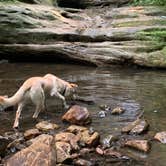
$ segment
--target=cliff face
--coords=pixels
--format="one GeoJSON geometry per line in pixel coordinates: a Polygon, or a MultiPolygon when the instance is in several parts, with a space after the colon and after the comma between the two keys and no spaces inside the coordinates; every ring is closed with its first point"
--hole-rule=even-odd
{"type": "Polygon", "coordinates": [[[47,0],[53,4],[51,5],[35,4],[30,4],[18,2],[13,4],[9,3],[0,3],[0,56],[1,59],[17,60],[56,61],[62,60],[63,61],[85,63],[100,66],[106,66],[126,64],[143,66],[148,67],[157,67],[166,68],[166,11],[160,7],[135,7],[123,6],[128,0],[121,0],[117,1],[113,0],[82,0],[78,1],[74,0],[70,1],[64,0],[58,0],[56,3],[64,8],[56,7],[55,1],[47,0]]]}

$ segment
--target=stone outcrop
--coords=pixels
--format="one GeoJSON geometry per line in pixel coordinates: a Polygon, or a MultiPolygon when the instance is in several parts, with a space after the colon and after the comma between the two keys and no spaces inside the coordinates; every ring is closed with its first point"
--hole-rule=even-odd
{"type": "Polygon", "coordinates": [[[37,166],[49,166],[56,165],[56,157],[54,148],[52,147],[53,141],[53,136],[42,134],[34,139],[32,145],[18,152],[8,159],[7,160],[5,164],[7,166],[11,166],[15,165],[20,166],[26,165],[37,166]]]}
{"type": "MultiPolygon", "coordinates": [[[[23,61],[27,60],[32,61],[60,61],[77,62],[90,65],[101,66],[126,65],[136,65],[148,67],[155,67],[166,68],[166,54],[165,41],[166,23],[164,18],[165,12],[164,10],[156,7],[125,7],[113,8],[109,6],[101,8],[100,5],[122,4],[128,0],[121,0],[117,1],[113,0],[94,1],[88,0],[81,0],[77,2],[89,7],[98,5],[100,6],[93,8],[83,9],[63,8],[63,9],[52,6],[36,5],[21,3],[9,4],[11,3],[0,3],[0,16],[4,16],[0,20],[0,59],[6,59],[18,61],[23,61]]],[[[58,4],[66,4],[66,7],[70,7],[70,4],[74,4],[75,1],[59,0],[58,4]]]]}

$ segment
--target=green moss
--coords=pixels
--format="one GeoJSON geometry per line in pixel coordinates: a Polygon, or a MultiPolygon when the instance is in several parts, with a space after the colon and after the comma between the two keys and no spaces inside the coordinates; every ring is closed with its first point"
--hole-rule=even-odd
{"type": "Polygon", "coordinates": [[[136,34],[137,38],[141,40],[149,40],[153,41],[166,42],[166,29],[150,29],[152,30],[145,31],[141,31],[136,34]]]}
{"type": "Polygon", "coordinates": [[[162,6],[166,6],[166,1],[164,0],[133,0],[132,3],[134,5],[155,5],[162,6]]]}
{"type": "Polygon", "coordinates": [[[145,26],[160,25],[166,25],[166,20],[158,19],[154,19],[156,20],[152,20],[140,21],[131,21],[119,23],[113,25],[113,27],[134,27],[144,25],[145,26]]]}
{"type": "Polygon", "coordinates": [[[165,46],[162,50],[162,52],[165,56],[166,58],[166,48],[165,46]]]}

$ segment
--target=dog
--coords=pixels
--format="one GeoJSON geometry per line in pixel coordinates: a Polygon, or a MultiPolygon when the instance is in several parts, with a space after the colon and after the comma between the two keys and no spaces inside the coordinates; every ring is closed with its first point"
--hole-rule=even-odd
{"type": "Polygon", "coordinates": [[[8,107],[18,105],[17,109],[14,123],[13,128],[18,128],[19,124],[19,120],[21,113],[22,110],[26,103],[30,100],[36,107],[35,111],[33,115],[33,118],[37,118],[40,112],[46,110],[45,99],[46,96],[48,95],[53,97],[54,96],[62,100],[64,108],[68,108],[65,97],[70,97],[74,99],[75,92],[78,85],[71,83],[70,83],[59,78],[52,74],[46,74],[45,76],[41,77],[32,77],[26,80],[23,84],[13,96],[8,98],[7,96],[0,96],[0,109],[1,111],[7,108],[8,107]]]}

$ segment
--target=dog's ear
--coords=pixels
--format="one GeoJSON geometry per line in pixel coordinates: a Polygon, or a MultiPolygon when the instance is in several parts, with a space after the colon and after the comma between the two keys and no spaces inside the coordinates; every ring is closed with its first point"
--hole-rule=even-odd
{"type": "Polygon", "coordinates": [[[77,84],[71,83],[70,84],[73,88],[77,88],[79,86],[77,84]]]}

